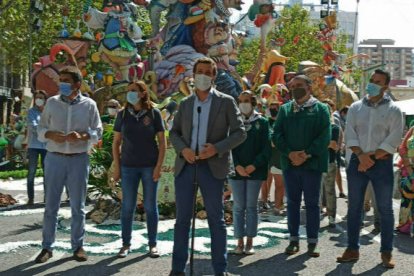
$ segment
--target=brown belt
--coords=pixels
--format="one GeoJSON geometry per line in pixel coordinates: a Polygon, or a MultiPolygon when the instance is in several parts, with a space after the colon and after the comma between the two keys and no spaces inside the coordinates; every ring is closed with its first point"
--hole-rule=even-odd
{"type": "Polygon", "coordinates": [[[54,152],[50,152],[57,155],[59,155],[68,157],[72,157],[80,155],[85,153],[86,152],[78,153],[66,153],[54,152]]]}

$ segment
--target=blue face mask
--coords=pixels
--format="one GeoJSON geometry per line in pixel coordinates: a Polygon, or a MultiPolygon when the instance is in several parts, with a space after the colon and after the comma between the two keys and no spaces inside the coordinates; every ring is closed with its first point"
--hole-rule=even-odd
{"type": "Polygon", "coordinates": [[[133,105],[137,104],[138,103],[140,99],[137,92],[135,91],[128,91],[127,94],[126,98],[129,103],[133,105]]]}
{"type": "Polygon", "coordinates": [[[365,89],[367,94],[371,97],[373,97],[378,96],[381,92],[382,87],[379,85],[372,83],[368,83],[365,89]]]}
{"type": "Polygon", "coordinates": [[[72,86],[71,88],[72,84],[71,83],[61,82],[60,81],[59,88],[60,94],[67,97],[68,96],[72,93],[72,86]]]}

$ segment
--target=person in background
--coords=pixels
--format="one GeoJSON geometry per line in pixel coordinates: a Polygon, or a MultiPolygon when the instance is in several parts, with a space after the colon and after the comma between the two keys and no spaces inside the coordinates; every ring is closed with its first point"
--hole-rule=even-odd
{"type": "Polygon", "coordinates": [[[152,106],[146,84],[141,81],[133,82],[127,87],[127,104],[125,108],[118,112],[114,127],[113,152],[114,165],[113,176],[114,181],[121,179],[122,197],[121,219],[122,233],[122,247],[117,256],[122,259],[127,256],[130,250],[132,235],[132,230],[134,215],[137,203],[137,194],[140,181],[142,180],[144,201],[144,208],[147,218],[147,228],[148,236],[149,256],[153,258],[159,257],[159,253],[157,247],[157,236],[159,215],[157,201],[157,189],[166,150],[166,140],[164,132],[164,126],[160,111],[152,106]]]}
{"type": "MultiPolygon", "coordinates": [[[[28,165],[27,188],[28,200],[27,205],[34,205],[34,181],[38,164],[39,156],[41,160],[41,165],[44,172],[44,160],[47,152],[46,147],[46,143],[42,142],[38,140],[37,130],[40,120],[41,115],[47,100],[47,95],[45,91],[41,90],[37,90],[34,94],[33,103],[33,107],[29,109],[27,117],[27,123],[28,131],[27,129],[28,141],[27,149],[28,165]]],[[[43,181],[44,192],[46,192],[45,181],[43,181]]],[[[44,197],[43,201],[45,201],[46,196],[44,193],[44,197]]]]}
{"type": "MultiPolygon", "coordinates": [[[[284,209],[284,204],[283,200],[285,192],[283,176],[283,173],[281,169],[281,160],[280,162],[281,152],[275,145],[272,141],[270,141],[271,147],[271,156],[269,162],[269,168],[267,180],[262,187],[262,199],[267,199],[270,192],[273,180],[275,184],[274,199],[274,206],[273,211],[275,215],[283,215],[284,209]]],[[[276,99],[268,99],[269,109],[269,115],[268,119],[270,127],[272,133],[274,125],[279,111],[280,105],[279,101],[276,99]]]]}
{"type": "Polygon", "coordinates": [[[397,228],[400,232],[409,234],[412,238],[414,235],[414,227],[413,223],[414,219],[414,121],[411,121],[410,127],[405,136],[402,143],[399,147],[399,154],[401,158],[401,175],[400,186],[401,198],[399,218],[399,223],[397,228]]]}
{"type": "Polygon", "coordinates": [[[106,103],[105,110],[106,115],[101,116],[101,120],[103,124],[113,124],[115,120],[117,114],[121,108],[121,106],[119,102],[115,99],[111,99],[106,103]]]}
{"type": "Polygon", "coordinates": [[[322,175],[322,193],[325,197],[328,219],[329,223],[329,227],[335,227],[335,223],[337,204],[336,199],[335,184],[335,180],[337,168],[336,159],[338,148],[338,144],[340,133],[340,127],[334,122],[334,118],[332,113],[332,109],[333,101],[327,99],[321,102],[325,103],[328,107],[331,115],[331,138],[330,142],[328,146],[329,154],[329,161],[328,168],[327,172],[322,175]]]}
{"type": "Polygon", "coordinates": [[[320,207],[319,203],[322,173],[327,171],[328,163],[328,147],[330,139],[331,127],[329,111],[327,106],[312,96],[311,80],[306,75],[297,75],[289,83],[289,88],[294,100],[281,106],[274,127],[272,141],[281,153],[281,168],[284,176],[287,199],[287,206],[288,228],[290,236],[290,242],[284,253],[289,255],[296,254],[299,250],[300,207],[303,193],[306,207],[306,227],[308,246],[308,255],[312,257],[319,257],[320,253],[317,245],[318,241],[318,233],[320,225],[320,207]]]}
{"type": "Polygon", "coordinates": [[[348,191],[348,204],[347,223],[348,245],[342,256],[337,258],[337,262],[353,262],[359,260],[359,239],[364,197],[368,183],[371,181],[373,187],[381,223],[381,249],[380,247],[382,265],[386,268],[394,268],[395,264],[392,257],[394,229],[394,217],[392,203],[394,177],[393,164],[393,155],[401,142],[403,127],[403,117],[400,109],[385,92],[388,88],[390,80],[390,73],[377,69],[371,76],[370,80],[365,89],[367,94],[364,98],[352,104],[348,112],[345,133],[346,144],[353,152],[347,169],[348,191]]]}
{"type": "Polygon", "coordinates": [[[81,95],[80,90],[82,79],[81,74],[77,67],[67,66],[60,73],[59,95],[54,96],[49,98],[42,113],[40,122],[37,130],[39,141],[46,142],[45,175],[46,197],[46,204],[44,213],[42,250],[35,260],[36,263],[44,263],[53,256],[52,252],[54,247],[60,203],[63,187],[67,188],[70,197],[71,215],[71,244],[74,260],[81,262],[86,261],[88,257],[83,247],[85,234],[85,202],[87,194],[87,186],[89,174],[89,159],[88,152],[93,144],[97,143],[102,133],[102,127],[96,102],[81,95]]]}
{"type": "Polygon", "coordinates": [[[336,183],[339,190],[339,197],[342,198],[347,198],[346,194],[344,192],[342,182],[341,168],[342,158],[343,154],[345,150],[344,139],[344,134],[346,122],[346,118],[348,110],[349,110],[349,106],[343,106],[339,111],[334,109],[332,110],[336,110],[333,113],[335,125],[336,123],[339,127],[340,125],[340,132],[338,144],[339,148],[337,152],[336,153],[336,162],[337,166],[336,175],[336,183]]]}
{"type": "Polygon", "coordinates": [[[238,244],[232,253],[240,255],[244,253],[250,255],[255,253],[253,246],[253,238],[257,236],[258,220],[258,207],[257,202],[262,181],[267,178],[268,162],[270,155],[269,132],[269,125],[267,119],[254,110],[256,103],[256,99],[251,91],[245,90],[239,95],[239,109],[242,114],[244,124],[247,134],[246,140],[241,144],[232,150],[232,156],[236,174],[229,179],[232,190],[233,198],[233,213],[234,237],[238,239],[238,244]],[[247,237],[245,246],[244,241],[244,237],[247,237]]]}

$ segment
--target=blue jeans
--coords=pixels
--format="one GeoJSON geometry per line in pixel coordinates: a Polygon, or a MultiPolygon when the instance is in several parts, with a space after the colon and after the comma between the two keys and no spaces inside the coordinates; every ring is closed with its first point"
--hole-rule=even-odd
{"type": "Polygon", "coordinates": [[[302,198],[302,191],[306,207],[306,225],[307,239],[308,243],[318,243],[318,233],[320,226],[320,208],[319,201],[321,186],[321,179],[322,173],[318,171],[310,170],[299,168],[290,168],[283,171],[288,207],[287,205],[288,228],[290,235],[290,241],[299,241],[300,209],[302,198]]]}
{"type": "Polygon", "coordinates": [[[48,152],[45,159],[45,172],[46,202],[43,226],[43,237],[42,248],[52,250],[54,244],[57,225],[57,217],[64,185],[65,185],[70,197],[71,215],[71,246],[74,251],[83,246],[85,230],[85,204],[89,171],[89,157],[87,153],[84,153],[73,156],[65,156],[56,154],[52,152],[48,152]]]}
{"type": "MultiPolygon", "coordinates": [[[[226,228],[224,220],[224,208],[223,201],[224,179],[218,179],[213,176],[207,163],[205,162],[197,165],[197,176],[198,182],[204,201],[211,237],[211,252],[213,268],[216,274],[221,273],[226,271],[227,263],[227,245],[226,228]]],[[[186,164],[178,176],[175,177],[176,220],[174,231],[174,242],[172,262],[172,270],[179,272],[183,272],[188,258],[189,240],[190,225],[192,217],[192,208],[195,189],[194,184],[194,180],[196,165],[186,164]]]]}
{"type": "Polygon", "coordinates": [[[257,236],[258,220],[258,205],[257,203],[262,181],[263,180],[249,180],[251,179],[236,180],[230,179],[229,181],[231,185],[233,197],[233,217],[234,233],[234,237],[238,239],[246,236],[249,237],[253,237],[257,236]]]}
{"type": "MultiPolygon", "coordinates": [[[[45,149],[29,148],[27,153],[28,161],[28,166],[27,187],[27,192],[29,201],[34,199],[34,181],[36,173],[38,163],[38,159],[40,155],[42,168],[44,171],[44,160],[47,152],[45,149]]],[[[45,187],[45,181],[43,181],[44,191],[45,192],[46,192],[45,187]]]]}
{"type": "Polygon", "coordinates": [[[348,213],[347,217],[348,245],[348,249],[358,250],[360,246],[359,242],[359,238],[361,221],[361,217],[366,189],[370,180],[374,189],[375,199],[380,217],[381,227],[381,252],[391,252],[393,248],[394,222],[394,217],[392,205],[393,185],[393,162],[392,158],[385,160],[376,160],[374,166],[365,172],[358,172],[359,159],[353,154],[347,169],[348,191],[348,213]]]}
{"type": "Polygon", "coordinates": [[[158,182],[153,181],[153,173],[154,167],[148,167],[138,168],[121,166],[121,170],[122,202],[121,216],[122,236],[123,246],[131,246],[131,239],[133,220],[137,204],[137,197],[138,187],[141,180],[143,184],[144,209],[147,217],[147,227],[149,246],[156,246],[157,240],[157,233],[159,214],[158,215],[157,194],[158,182]]]}

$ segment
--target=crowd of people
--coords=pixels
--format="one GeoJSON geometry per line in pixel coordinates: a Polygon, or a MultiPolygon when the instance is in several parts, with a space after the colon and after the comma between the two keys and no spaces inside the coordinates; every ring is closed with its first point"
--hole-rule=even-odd
{"type": "MultiPolygon", "coordinates": [[[[384,267],[393,268],[395,263],[392,257],[394,230],[394,216],[392,206],[392,197],[394,188],[393,155],[398,151],[401,157],[402,179],[401,183],[402,199],[398,230],[413,233],[414,204],[412,195],[414,191],[414,134],[412,126],[403,139],[403,115],[387,93],[390,76],[388,72],[375,70],[365,90],[367,95],[351,105],[337,110],[335,104],[329,99],[321,101],[312,96],[311,80],[298,72],[287,84],[292,100],[284,104],[276,100],[268,101],[265,114],[257,108],[259,98],[249,90],[243,91],[237,100],[215,89],[213,84],[217,75],[217,65],[209,58],[200,58],[194,65],[194,93],[180,102],[169,133],[169,139],[176,152],[174,177],[176,210],[171,275],[184,275],[189,253],[190,224],[194,214],[194,197],[199,187],[202,195],[211,236],[211,250],[212,264],[216,275],[227,275],[227,236],[224,218],[223,193],[225,182],[229,182],[232,190],[234,235],[238,244],[230,254],[254,254],[254,240],[258,231],[258,202],[260,191],[262,207],[269,203],[270,186],[275,182],[274,215],[287,215],[290,242],[284,253],[291,255],[300,251],[300,212],[303,200],[306,216],[307,253],[312,257],[320,257],[321,250],[318,244],[321,211],[325,206],[330,227],[335,227],[337,193],[335,188],[337,183],[340,197],[345,198],[340,168],[343,164],[343,151],[348,150],[346,173],[348,188],[348,206],[347,223],[348,245],[343,255],[337,258],[337,262],[350,262],[359,260],[359,236],[364,210],[365,196],[368,184],[372,185],[381,236],[381,260],[384,267]]],[[[60,72],[60,94],[48,99],[42,91],[34,93],[33,105],[28,114],[29,151],[28,202],[33,203],[33,179],[39,155],[44,168],[45,198],[46,205],[44,217],[42,250],[35,261],[42,264],[52,257],[60,198],[64,186],[68,191],[72,213],[71,240],[74,258],[79,261],[87,261],[87,254],[83,248],[85,232],[85,203],[89,169],[88,149],[101,137],[102,125],[96,102],[80,93],[81,76],[76,70],[66,69],[60,72]]],[[[122,245],[117,257],[126,258],[130,250],[133,219],[136,206],[138,184],[142,181],[147,222],[149,255],[154,258],[159,256],[157,248],[157,229],[158,223],[157,188],[166,149],[166,129],[160,111],[151,104],[145,82],[138,81],[128,84],[124,109],[116,100],[107,101],[107,115],[101,119],[114,123],[113,154],[115,182],[120,180],[123,194],[121,215],[122,245]]]]}

